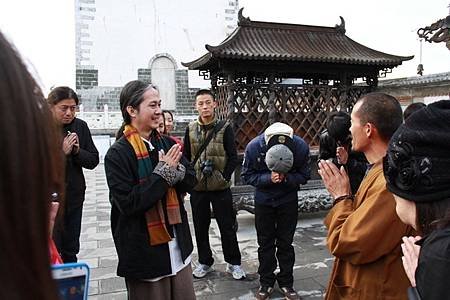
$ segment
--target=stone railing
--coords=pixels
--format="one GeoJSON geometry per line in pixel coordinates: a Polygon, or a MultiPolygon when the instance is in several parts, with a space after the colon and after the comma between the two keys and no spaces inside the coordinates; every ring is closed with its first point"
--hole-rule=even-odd
{"type": "Polygon", "coordinates": [[[93,111],[84,111],[82,103],[78,112],[77,113],[77,117],[87,122],[88,126],[91,130],[108,129],[113,129],[117,130],[121,126],[122,122],[122,115],[120,111],[109,111],[107,103],[104,107],[103,111],[91,112],[93,111]]]}
{"type": "MultiPolygon", "coordinates": [[[[107,104],[104,105],[103,111],[84,111],[83,105],[81,104],[78,112],[77,113],[77,117],[87,122],[89,128],[94,131],[103,130],[110,130],[114,131],[118,129],[122,124],[122,113],[119,111],[110,111],[107,104]]],[[[193,116],[175,115],[175,128],[177,135],[183,135],[186,127],[189,122],[196,119],[198,116],[193,116]]]]}
{"type": "MultiPolygon", "coordinates": [[[[298,212],[301,213],[309,213],[328,210],[332,207],[332,199],[329,193],[323,186],[322,182],[319,180],[312,180],[302,187],[298,193],[298,205],[299,203],[298,212]]],[[[247,185],[241,185],[231,187],[233,198],[233,205],[236,212],[240,210],[245,210],[253,214],[254,214],[254,187],[247,185]]]]}

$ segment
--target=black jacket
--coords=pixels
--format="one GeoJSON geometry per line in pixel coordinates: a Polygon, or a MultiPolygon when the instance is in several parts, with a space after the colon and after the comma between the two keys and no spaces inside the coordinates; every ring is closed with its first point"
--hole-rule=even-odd
{"type": "MultiPolygon", "coordinates": [[[[152,174],[146,182],[139,183],[137,159],[132,147],[125,138],[122,137],[111,146],[105,157],[105,168],[108,186],[110,190],[111,212],[111,225],[113,237],[119,259],[117,271],[118,276],[134,279],[150,279],[170,274],[172,273],[168,244],[150,246],[149,238],[145,216],[145,212],[154,206],[159,199],[165,200],[165,195],[169,187],[166,181],[158,175],[152,174]]],[[[182,223],[173,226],[169,226],[168,231],[173,237],[173,228],[175,230],[183,261],[192,253],[193,247],[187,216],[182,198],[182,194],[190,191],[197,182],[194,171],[188,162],[182,158],[182,163],[186,168],[185,178],[175,186],[179,200],[182,223]]],[[[156,166],[158,159],[156,150],[149,153],[153,165],[156,166]]],[[[171,146],[175,143],[171,138],[163,137],[166,143],[171,146]]]]}
{"type": "Polygon", "coordinates": [[[450,227],[444,229],[436,230],[429,235],[420,240],[417,244],[421,245],[418,264],[415,275],[416,283],[416,289],[419,297],[413,297],[414,293],[409,294],[409,299],[434,300],[450,300],[450,227]]]}
{"type": "Polygon", "coordinates": [[[66,175],[65,181],[66,185],[65,204],[68,209],[78,207],[84,203],[86,185],[83,173],[82,168],[93,169],[99,164],[99,154],[92,139],[90,131],[86,123],[82,120],[76,118],[69,124],[63,126],[63,135],[66,136],[68,131],[76,133],[78,135],[80,148],[78,154],[70,154],[66,156],[66,167],[65,171],[66,175]]]}
{"type": "MultiPolygon", "coordinates": [[[[355,194],[358,189],[361,182],[365,175],[367,168],[367,161],[363,153],[352,151],[350,151],[347,162],[345,165],[346,170],[348,174],[350,182],[352,194],[355,194]]],[[[327,130],[321,132],[319,139],[319,153],[318,160],[325,160],[332,159],[333,163],[340,167],[341,165],[337,163],[336,154],[337,144],[334,138],[330,137],[327,130]]]]}

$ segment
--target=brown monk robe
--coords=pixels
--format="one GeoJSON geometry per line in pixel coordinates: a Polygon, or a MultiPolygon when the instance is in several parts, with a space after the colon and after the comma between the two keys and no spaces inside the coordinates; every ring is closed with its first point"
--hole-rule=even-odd
{"type": "Polygon", "coordinates": [[[401,258],[401,237],[411,235],[412,228],[402,223],[395,212],[395,202],[392,195],[386,188],[386,183],[383,173],[381,161],[377,161],[372,167],[363,181],[353,201],[349,199],[338,202],[329,212],[324,222],[328,230],[327,245],[331,253],[336,256],[325,299],[367,299],[402,300],[407,299],[407,289],[410,284],[403,269],[401,258]]]}

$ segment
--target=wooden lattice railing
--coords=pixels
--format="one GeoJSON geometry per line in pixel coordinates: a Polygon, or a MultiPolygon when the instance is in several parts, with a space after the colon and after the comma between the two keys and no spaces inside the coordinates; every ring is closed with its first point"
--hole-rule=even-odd
{"type": "Polygon", "coordinates": [[[232,121],[235,132],[238,151],[243,152],[249,141],[262,132],[269,124],[270,120],[275,120],[287,123],[294,129],[295,134],[301,137],[312,147],[318,146],[319,136],[324,127],[327,116],[331,111],[340,110],[345,110],[349,111],[360,96],[370,91],[368,87],[351,87],[346,90],[327,85],[275,85],[270,88],[268,84],[234,84],[232,106],[228,105],[229,85],[218,86],[216,90],[216,98],[218,102],[217,113],[220,119],[225,119],[232,115],[232,121]],[[234,111],[229,111],[230,106],[234,111]]]}

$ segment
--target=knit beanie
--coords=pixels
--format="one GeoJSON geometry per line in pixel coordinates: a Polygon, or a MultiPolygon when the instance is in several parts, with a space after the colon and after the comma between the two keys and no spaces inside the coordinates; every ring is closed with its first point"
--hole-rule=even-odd
{"type": "Polygon", "coordinates": [[[405,199],[416,202],[433,202],[450,198],[450,100],[442,100],[431,104],[411,115],[397,130],[391,138],[386,155],[383,161],[383,167],[388,189],[392,193],[405,199]]]}

